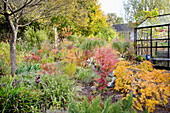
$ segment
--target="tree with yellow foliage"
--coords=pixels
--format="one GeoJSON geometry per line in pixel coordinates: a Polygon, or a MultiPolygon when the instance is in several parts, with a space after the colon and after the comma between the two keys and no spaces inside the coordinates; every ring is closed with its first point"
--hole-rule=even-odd
{"type": "Polygon", "coordinates": [[[54,24],[56,24],[56,26],[59,32],[60,32],[63,27],[66,27],[71,26],[73,33],[74,34],[88,36],[94,36],[103,29],[108,26],[106,22],[107,17],[105,16],[103,16],[103,11],[102,13],[101,7],[97,0],[74,0],[70,6],[71,7],[68,12],[63,15],[55,16],[53,17],[52,22],[54,24]]]}

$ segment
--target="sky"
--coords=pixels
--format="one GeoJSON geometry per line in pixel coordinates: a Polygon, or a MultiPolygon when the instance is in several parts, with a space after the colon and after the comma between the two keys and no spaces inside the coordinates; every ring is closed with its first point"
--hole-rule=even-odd
{"type": "Polygon", "coordinates": [[[101,8],[104,12],[105,14],[110,13],[115,13],[118,15],[116,16],[123,17],[124,19],[125,12],[123,6],[123,1],[128,1],[126,0],[98,0],[99,2],[100,4],[101,2],[101,8]]]}

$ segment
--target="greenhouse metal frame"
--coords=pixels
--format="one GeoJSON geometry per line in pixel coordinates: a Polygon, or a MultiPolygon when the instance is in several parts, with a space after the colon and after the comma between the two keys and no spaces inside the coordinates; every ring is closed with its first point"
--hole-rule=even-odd
{"type": "Polygon", "coordinates": [[[145,56],[147,57],[145,58],[149,60],[154,64],[155,64],[154,68],[165,69],[170,69],[170,14],[163,14],[165,15],[160,15],[153,17],[149,17],[144,20],[139,26],[134,29],[134,45],[136,53],[136,55],[140,55],[145,56]],[[148,57],[149,55],[149,58],[146,58],[148,57]]]}

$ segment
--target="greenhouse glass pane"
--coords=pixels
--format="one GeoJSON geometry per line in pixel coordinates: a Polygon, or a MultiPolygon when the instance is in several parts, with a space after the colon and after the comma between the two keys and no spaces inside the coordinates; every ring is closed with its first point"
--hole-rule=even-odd
{"type": "Polygon", "coordinates": [[[146,40],[150,39],[150,28],[146,28],[138,30],[137,35],[137,40],[146,40]]]}
{"type": "Polygon", "coordinates": [[[153,18],[147,18],[143,23],[138,26],[138,27],[142,27],[151,26],[159,19],[159,17],[155,17],[153,18]]]}
{"type": "Polygon", "coordinates": [[[164,40],[168,39],[168,26],[163,26],[159,27],[153,27],[152,30],[152,39],[166,39],[164,40]]]}
{"type": "Polygon", "coordinates": [[[170,15],[165,15],[167,16],[160,16],[158,21],[157,21],[153,24],[154,25],[152,26],[157,25],[170,24],[170,15]]]}
{"type": "Polygon", "coordinates": [[[142,27],[151,26],[150,19],[149,17],[148,19],[146,19],[143,23],[138,26],[138,27],[142,27]]]}
{"type": "Polygon", "coordinates": [[[140,24],[137,28],[142,27],[154,26],[159,25],[170,24],[170,15],[163,15],[161,16],[149,18],[147,18],[144,22],[140,24]]]}

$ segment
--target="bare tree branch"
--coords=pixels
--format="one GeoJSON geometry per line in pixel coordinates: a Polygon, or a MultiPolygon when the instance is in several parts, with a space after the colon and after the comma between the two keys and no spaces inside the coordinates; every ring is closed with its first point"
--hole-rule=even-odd
{"type": "Polygon", "coordinates": [[[33,19],[33,20],[27,23],[22,25],[18,25],[18,27],[23,27],[28,25],[32,23],[34,21],[39,19],[33,19]]]}
{"type": "Polygon", "coordinates": [[[4,15],[5,14],[0,12],[0,15],[4,15]]]}
{"type": "MultiPolygon", "coordinates": [[[[33,0],[31,0],[27,3],[25,1],[25,4],[21,7],[9,14],[10,15],[12,15],[25,8],[25,6],[26,8],[28,4],[29,5],[33,0]]],[[[29,0],[27,0],[27,1],[28,1],[29,0]]]]}
{"type": "MultiPolygon", "coordinates": [[[[44,16],[48,13],[46,13],[42,15],[41,16],[36,18],[37,17],[34,18],[30,21],[24,24],[20,25],[18,25],[18,27],[22,27],[26,26],[30,24],[34,21],[45,18],[50,17],[51,17],[50,13],[49,16],[44,16]]],[[[58,13],[59,16],[61,13],[58,13]]]]}
{"type": "Polygon", "coordinates": [[[36,3],[27,6],[31,6],[32,7],[37,5],[42,5],[41,1],[42,2],[42,0],[37,1],[36,3]],[[40,3],[41,3],[41,4],[40,3]]]}
{"type": "Polygon", "coordinates": [[[8,1],[1,0],[5,3],[8,1]]]}

